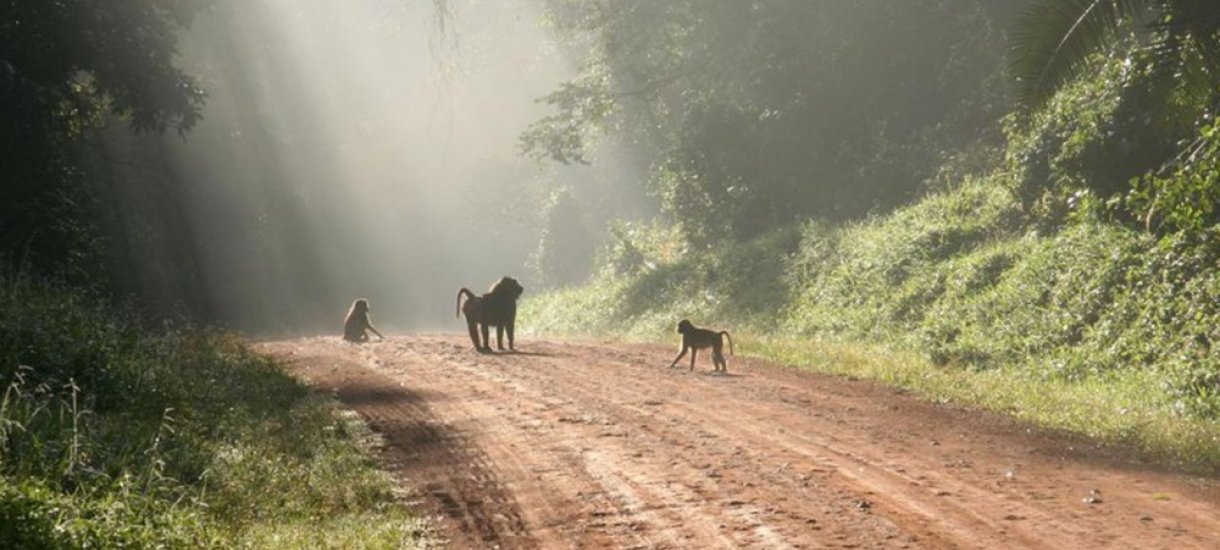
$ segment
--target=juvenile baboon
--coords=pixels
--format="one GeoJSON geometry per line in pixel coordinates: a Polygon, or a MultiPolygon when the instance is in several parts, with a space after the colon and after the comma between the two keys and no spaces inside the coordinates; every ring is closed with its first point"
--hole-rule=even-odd
{"type": "Polygon", "coordinates": [[[382,340],[386,339],[373,325],[370,318],[368,300],[361,298],[354,301],[344,321],[344,339],[351,342],[365,342],[370,339],[366,331],[370,331],[378,336],[382,340]]]}
{"type": "Polygon", "coordinates": [[[464,287],[459,290],[457,296],[457,316],[465,315],[469,333],[472,343],[477,350],[485,352],[491,351],[489,333],[489,326],[496,326],[497,348],[503,352],[503,335],[507,332],[509,349],[515,351],[514,342],[515,318],[518,299],[525,289],[512,277],[504,276],[492,286],[488,293],[478,296],[468,289],[464,287]],[[463,305],[462,299],[464,295],[467,299],[463,305]]]}
{"type": "Polygon", "coordinates": [[[727,374],[727,363],[722,353],[723,340],[728,339],[730,354],[733,354],[733,346],[730,334],[726,331],[715,331],[695,327],[688,319],[683,319],[678,323],[677,332],[682,334],[681,348],[680,352],[674,359],[669,368],[673,368],[689,350],[691,354],[690,365],[690,370],[693,370],[698,350],[710,347],[714,364],[714,371],[727,374]]]}

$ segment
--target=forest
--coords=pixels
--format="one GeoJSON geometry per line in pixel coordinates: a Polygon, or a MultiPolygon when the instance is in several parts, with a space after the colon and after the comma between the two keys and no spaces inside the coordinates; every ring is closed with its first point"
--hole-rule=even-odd
{"type": "Polygon", "coordinates": [[[343,546],[353,541],[426,546],[428,534],[369,457],[367,429],[246,346],[247,340],[337,333],[349,302],[367,296],[384,331],[464,330],[452,320],[453,291],[515,274],[525,285],[519,325],[526,334],[669,342],[677,318],[731,327],[745,353],[912,389],[926,398],[985,408],[1127,448],[1150,461],[1213,476],[1220,466],[1220,157],[1220,12],[1211,0],[666,0],[62,0],[17,0],[0,4],[0,547],[343,546]]]}

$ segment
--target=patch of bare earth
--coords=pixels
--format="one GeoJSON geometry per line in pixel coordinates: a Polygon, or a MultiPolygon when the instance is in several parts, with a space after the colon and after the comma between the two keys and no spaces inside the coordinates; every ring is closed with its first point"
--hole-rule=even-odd
{"type": "Polygon", "coordinates": [[[320,390],[333,392],[384,436],[383,460],[435,517],[436,527],[454,548],[1208,548],[1220,548],[1220,490],[1215,480],[1197,479],[1110,457],[1107,451],[1076,438],[1039,432],[995,415],[925,403],[880,385],[813,374],[756,360],[730,357],[730,376],[712,376],[703,356],[695,371],[666,368],[674,350],[661,346],[527,341],[516,354],[477,354],[463,335],[409,335],[357,347],[329,337],[259,344],[320,390]]]}

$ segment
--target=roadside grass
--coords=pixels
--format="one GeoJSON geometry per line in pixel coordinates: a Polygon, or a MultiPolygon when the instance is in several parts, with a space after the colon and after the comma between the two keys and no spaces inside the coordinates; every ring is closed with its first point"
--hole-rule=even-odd
{"type": "Polygon", "coordinates": [[[604,255],[599,272],[586,285],[534,295],[522,303],[520,325],[539,333],[673,343],[676,320],[689,317],[697,325],[731,329],[739,351],[818,371],[876,380],[913,390],[925,398],[994,410],[1056,430],[1065,430],[1138,452],[1144,458],[1199,473],[1220,474],[1220,299],[1220,229],[1193,236],[1174,234],[1161,237],[1091,217],[1055,222],[1024,211],[1013,177],[999,173],[987,178],[975,178],[890,214],[839,226],[811,222],[752,241],[699,252],[685,249],[671,232],[645,227],[620,232],[621,241],[604,255]]]}
{"type": "Polygon", "coordinates": [[[1164,384],[1155,374],[1141,371],[1114,372],[1101,377],[1075,381],[1031,376],[1028,369],[1012,366],[981,371],[938,366],[918,354],[859,344],[762,337],[747,343],[750,355],[826,374],[872,380],[911,391],[926,401],[962,405],[1000,413],[1047,428],[1084,435],[1099,442],[1135,452],[1140,458],[1201,474],[1220,472],[1220,425],[1215,420],[1181,415],[1158,391],[1149,391],[1164,384]]]}
{"type": "Polygon", "coordinates": [[[277,364],[250,351],[238,337],[216,330],[167,326],[151,328],[99,306],[77,292],[16,277],[0,277],[0,504],[0,548],[130,547],[135,548],[413,548],[429,544],[426,527],[394,492],[394,484],[370,457],[368,430],[360,422],[283,372],[277,364]]]}

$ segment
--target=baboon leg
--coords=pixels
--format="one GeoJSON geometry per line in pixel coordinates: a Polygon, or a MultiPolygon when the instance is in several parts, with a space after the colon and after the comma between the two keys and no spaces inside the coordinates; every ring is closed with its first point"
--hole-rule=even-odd
{"type": "Polygon", "coordinates": [[[723,373],[727,373],[727,363],[723,355],[720,351],[713,351],[713,359],[715,366],[715,370],[723,373]]]}
{"type": "Polygon", "coordinates": [[[487,351],[491,351],[489,332],[489,325],[485,323],[480,324],[482,340],[485,344],[479,348],[482,350],[487,351]]]}
{"type": "Polygon", "coordinates": [[[691,349],[691,353],[690,366],[689,370],[693,372],[698,351],[698,348],[692,347],[691,349]]]}
{"type": "Polygon", "coordinates": [[[689,348],[683,347],[678,354],[674,359],[669,368],[673,368],[682,358],[687,352],[689,348]]]}
{"type": "Polygon", "coordinates": [[[505,329],[504,325],[497,325],[496,327],[497,347],[500,351],[504,351],[503,340],[505,329]]]}
{"type": "Polygon", "coordinates": [[[481,349],[479,338],[478,334],[477,323],[473,321],[468,319],[467,321],[469,334],[473,345],[476,349],[481,349]]]}
{"type": "Polygon", "coordinates": [[[510,350],[515,351],[514,342],[514,338],[515,322],[510,320],[506,326],[506,331],[510,350]]]}

